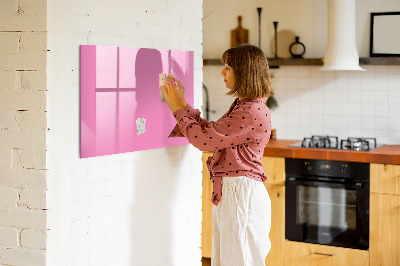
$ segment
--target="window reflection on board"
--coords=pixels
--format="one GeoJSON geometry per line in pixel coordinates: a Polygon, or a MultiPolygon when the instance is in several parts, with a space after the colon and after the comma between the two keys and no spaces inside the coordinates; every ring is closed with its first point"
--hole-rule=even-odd
{"type": "Polygon", "coordinates": [[[185,138],[167,138],[176,123],[168,108],[167,104],[160,99],[161,95],[159,90],[160,74],[172,74],[183,82],[185,89],[185,97],[187,102],[193,106],[194,90],[194,59],[193,51],[187,51],[109,46],[81,45],[80,50],[80,60],[81,70],[80,74],[81,106],[80,114],[81,118],[81,158],[143,150],[189,144],[185,138]]]}

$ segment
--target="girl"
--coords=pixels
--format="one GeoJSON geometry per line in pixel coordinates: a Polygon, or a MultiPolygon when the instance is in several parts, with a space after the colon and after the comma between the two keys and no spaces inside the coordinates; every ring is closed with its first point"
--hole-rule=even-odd
{"type": "Polygon", "coordinates": [[[264,149],[269,140],[271,127],[270,111],[266,105],[266,100],[272,94],[268,63],[264,53],[257,47],[250,45],[243,45],[226,50],[222,56],[222,61],[225,65],[221,72],[225,85],[229,90],[227,94],[237,97],[232,104],[229,110],[216,122],[209,122],[200,117],[200,111],[193,109],[184,99],[184,88],[181,82],[175,78],[170,76],[162,89],[167,103],[178,123],[169,137],[185,136],[192,145],[203,151],[214,151],[214,155],[208,159],[207,164],[213,184],[212,203],[213,201],[213,238],[212,265],[219,266],[240,266],[265,265],[265,259],[270,249],[269,235],[271,219],[271,205],[268,193],[263,183],[266,179],[261,162],[264,149]]]}

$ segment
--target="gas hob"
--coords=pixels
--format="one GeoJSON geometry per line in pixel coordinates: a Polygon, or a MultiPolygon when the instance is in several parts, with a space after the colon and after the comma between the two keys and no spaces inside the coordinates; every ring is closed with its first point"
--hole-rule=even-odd
{"type": "Polygon", "coordinates": [[[377,148],[377,147],[382,146],[377,144],[376,138],[352,137],[345,139],[338,140],[340,139],[336,136],[324,136],[314,135],[310,137],[306,137],[300,142],[289,145],[289,146],[294,147],[310,148],[333,149],[343,150],[366,151],[370,151],[377,148]]]}

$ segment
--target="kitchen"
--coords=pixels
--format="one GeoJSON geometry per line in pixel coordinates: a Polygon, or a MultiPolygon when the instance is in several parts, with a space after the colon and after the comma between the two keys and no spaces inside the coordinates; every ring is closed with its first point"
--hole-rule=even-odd
{"type": "MultiPolygon", "coordinates": [[[[314,161],[338,161],[371,163],[370,177],[370,210],[372,214],[380,214],[382,201],[399,203],[399,182],[400,104],[400,67],[398,61],[385,64],[360,64],[367,71],[320,71],[321,65],[286,65],[271,69],[276,100],[279,105],[272,110],[272,124],[276,131],[277,140],[269,143],[264,154],[264,168],[270,179],[266,185],[272,196],[272,204],[278,206],[272,213],[280,217],[276,223],[279,229],[271,231],[270,239],[279,239],[276,250],[272,249],[266,261],[268,265],[295,265],[296,257],[287,255],[296,252],[305,256],[313,252],[285,239],[284,212],[285,178],[285,158],[301,158],[314,161]],[[312,142],[323,149],[309,149],[288,146],[293,144],[300,145],[304,137],[307,146],[312,142]],[[352,146],[359,151],[344,151],[330,149],[337,145],[340,149],[341,144],[347,149],[352,146]],[[357,143],[348,137],[374,138],[357,143]],[[371,146],[372,152],[360,151],[360,146],[371,146]],[[391,190],[387,191],[387,181],[392,179],[391,190]],[[334,138],[325,140],[320,136],[329,136],[334,138]],[[383,197],[384,193],[390,195],[390,199],[383,197]]],[[[300,36],[300,40],[306,47],[304,58],[323,58],[327,44],[328,10],[327,1],[285,1],[278,4],[267,1],[256,1],[252,3],[204,1],[203,35],[204,57],[206,63],[219,58],[221,53],[230,45],[230,30],[237,28],[237,16],[242,16],[242,26],[249,30],[249,43],[257,45],[259,41],[257,8],[261,7],[261,47],[268,58],[274,59],[274,32],[273,21],[278,21],[278,38],[286,42],[286,50],[294,39],[287,41],[288,36],[300,36]]],[[[355,36],[358,53],[361,59],[369,57],[370,19],[370,12],[400,11],[400,4],[396,1],[356,1],[356,25],[355,36]]],[[[225,96],[225,89],[219,74],[222,65],[204,65],[204,84],[208,90],[209,98],[209,120],[216,120],[224,113],[231,103],[231,99],[225,96]]],[[[390,242],[385,250],[395,250],[397,254],[385,253],[389,258],[382,260],[372,248],[380,238],[373,231],[372,225],[380,223],[376,220],[370,220],[370,252],[350,253],[346,255],[336,252],[336,258],[350,256],[364,265],[396,265],[400,262],[398,256],[399,246],[390,242]]],[[[324,264],[315,264],[311,259],[303,265],[337,265],[329,260],[335,252],[330,250],[312,251],[320,254],[316,259],[324,260],[324,264]]],[[[203,216],[203,257],[207,257],[211,254],[204,253],[210,240],[204,233],[208,225],[203,216]]],[[[290,57],[286,51],[278,43],[278,57],[290,57]]],[[[395,224],[399,221],[398,214],[393,219],[394,226],[390,227],[394,234],[399,228],[395,224]]],[[[349,261],[345,259],[345,265],[353,265],[349,261]]],[[[205,191],[209,188],[203,182],[205,191]]],[[[203,210],[206,203],[203,198],[203,210]]]]}

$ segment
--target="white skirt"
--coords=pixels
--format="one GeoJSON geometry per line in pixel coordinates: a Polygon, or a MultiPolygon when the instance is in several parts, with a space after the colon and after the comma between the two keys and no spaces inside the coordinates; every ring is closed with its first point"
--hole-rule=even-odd
{"type": "Polygon", "coordinates": [[[238,177],[222,177],[222,195],[221,200],[217,206],[213,205],[212,218],[213,227],[212,248],[212,266],[260,266],[265,265],[265,259],[271,247],[269,235],[271,224],[271,202],[267,191],[263,183],[244,176],[238,177]]]}

